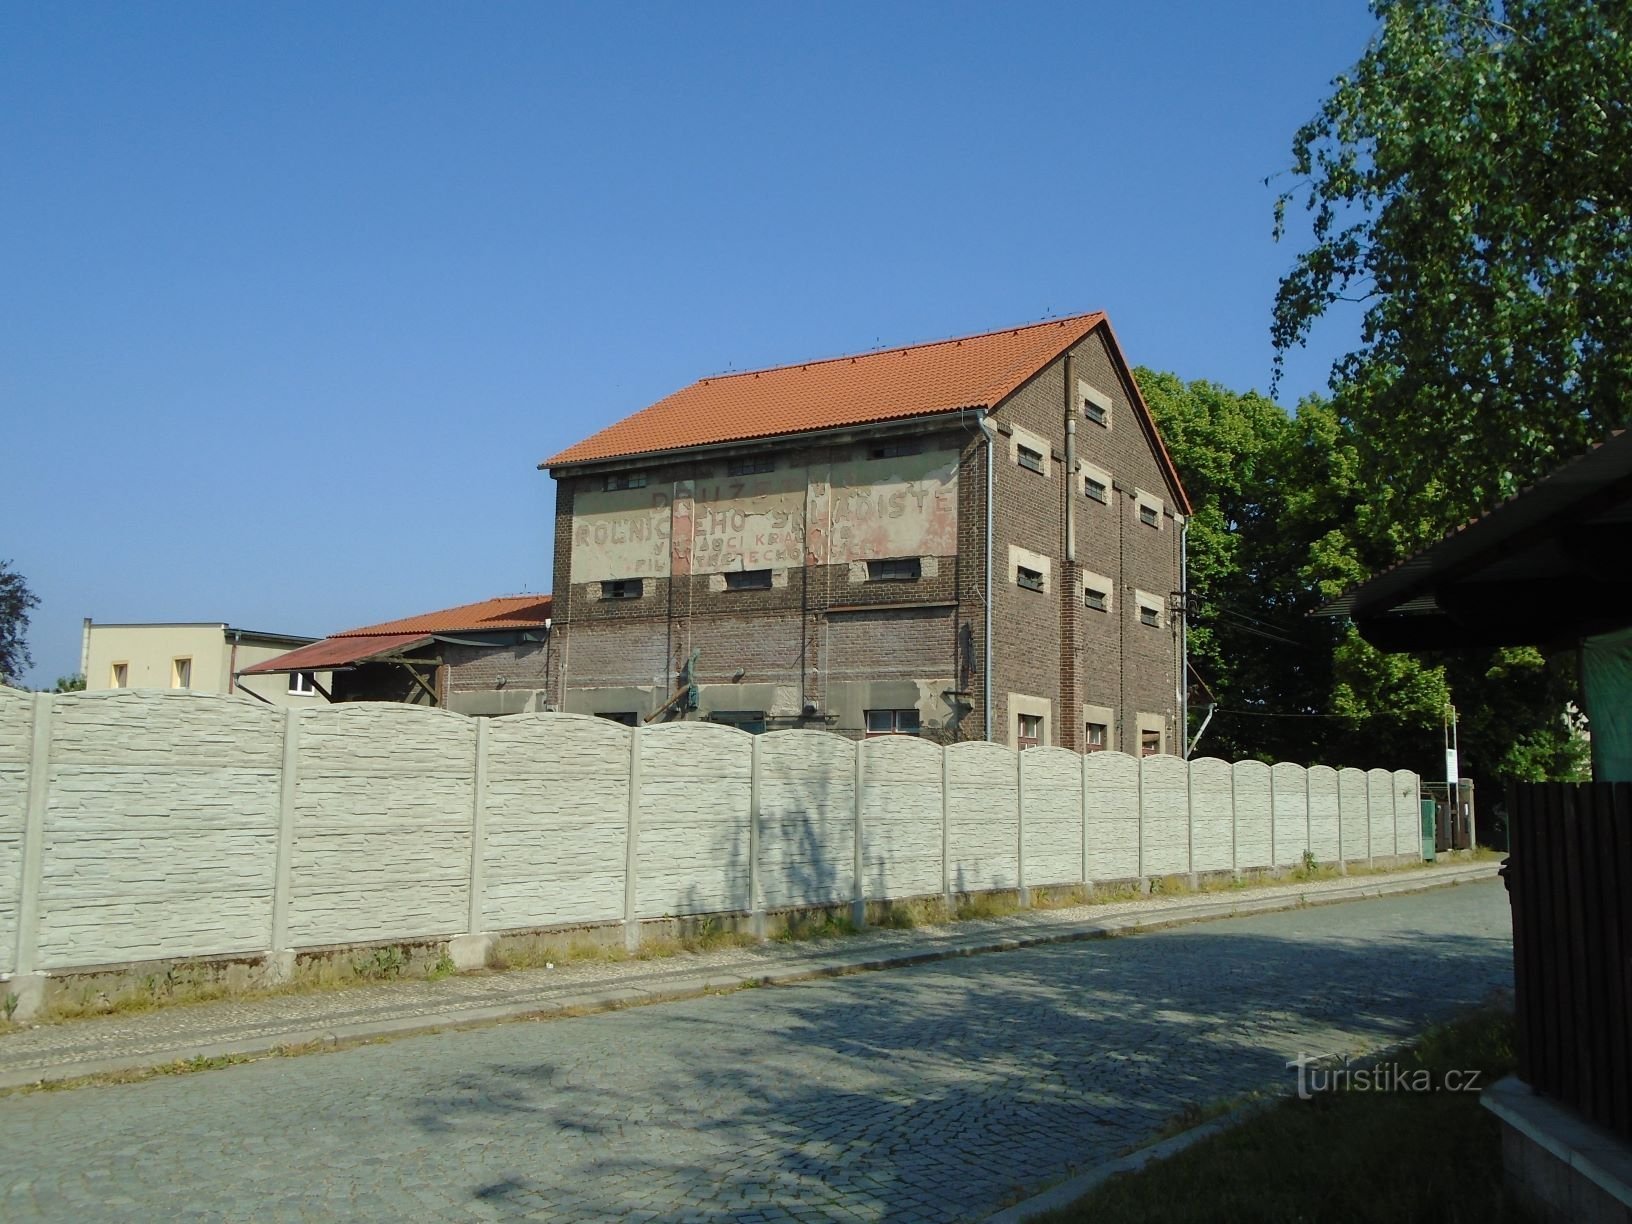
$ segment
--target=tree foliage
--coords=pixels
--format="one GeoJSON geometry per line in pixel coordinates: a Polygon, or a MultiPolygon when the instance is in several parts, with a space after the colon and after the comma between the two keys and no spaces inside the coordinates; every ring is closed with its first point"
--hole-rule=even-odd
{"type": "Polygon", "coordinates": [[[39,603],[22,576],[15,571],[9,561],[0,561],[0,684],[17,684],[23,671],[33,663],[26,642],[31,610],[39,603]]]}
{"type": "Polygon", "coordinates": [[[1340,299],[1364,302],[1361,344],[1332,371],[1337,404],[1372,480],[1364,491],[1357,527],[1370,564],[1386,561],[1488,505],[1626,422],[1632,402],[1632,108],[1632,8],[1622,0],[1373,0],[1380,28],[1356,66],[1336,79],[1329,99],[1293,139],[1293,186],[1276,200],[1276,234],[1285,234],[1288,206],[1302,203],[1311,223],[1310,241],[1278,288],[1271,331],[1278,354],[1303,341],[1316,320],[1340,299]]]}

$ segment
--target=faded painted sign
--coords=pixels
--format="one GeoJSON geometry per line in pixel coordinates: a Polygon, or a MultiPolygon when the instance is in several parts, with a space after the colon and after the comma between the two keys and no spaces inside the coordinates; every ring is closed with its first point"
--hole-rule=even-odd
{"type": "Polygon", "coordinates": [[[887,557],[953,555],[957,549],[957,451],[947,450],[894,458],[859,460],[831,466],[827,483],[818,491],[813,481],[811,560],[815,563],[838,563],[887,557]]]}
{"type": "Polygon", "coordinates": [[[571,581],[582,582],[638,577],[665,577],[670,573],[671,489],[666,487],[608,491],[580,491],[575,495],[571,563],[571,581]]]}
{"type": "Polygon", "coordinates": [[[802,564],[808,474],[804,467],[747,477],[701,481],[690,487],[692,506],[692,541],[691,572],[705,574],[739,570],[796,567],[802,564]]]}

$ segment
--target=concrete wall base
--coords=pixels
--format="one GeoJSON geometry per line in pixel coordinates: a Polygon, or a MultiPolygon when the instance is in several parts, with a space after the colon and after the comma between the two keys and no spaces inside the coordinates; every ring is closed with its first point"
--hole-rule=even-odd
{"type": "Polygon", "coordinates": [[[13,977],[0,990],[10,1011],[10,1018],[13,1022],[26,1023],[38,1016],[44,1007],[46,996],[46,976],[42,974],[27,974],[13,977]]]}
{"type": "Polygon", "coordinates": [[[1482,1094],[1481,1104],[1501,1120],[1503,1128],[1503,1164],[1506,1184],[1540,1218],[1550,1223],[1632,1224],[1632,1143],[1589,1123],[1565,1106],[1536,1094],[1514,1075],[1498,1082],[1482,1094]]]}
{"type": "Polygon", "coordinates": [[[479,933],[454,936],[448,940],[447,951],[457,970],[464,971],[482,968],[487,965],[490,952],[495,941],[492,935],[479,933]]]}
{"type": "Polygon", "coordinates": [[[261,972],[264,985],[271,987],[285,985],[294,980],[297,964],[297,953],[292,950],[268,952],[263,960],[261,972]]]}

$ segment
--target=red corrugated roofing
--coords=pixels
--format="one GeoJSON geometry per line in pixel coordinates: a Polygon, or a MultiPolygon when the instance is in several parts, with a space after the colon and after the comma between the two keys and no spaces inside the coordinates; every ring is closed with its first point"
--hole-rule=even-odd
{"type": "Polygon", "coordinates": [[[248,675],[297,671],[320,671],[349,666],[370,658],[430,640],[429,635],[422,633],[408,633],[327,638],[246,668],[240,674],[248,675]]]}
{"type": "Polygon", "coordinates": [[[540,464],[547,467],[974,408],[992,407],[1106,319],[1102,311],[983,334],[763,370],[705,378],[608,427],[540,464]]]}
{"type": "Polygon", "coordinates": [[[433,634],[518,629],[544,629],[551,617],[553,602],[550,596],[523,595],[501,597],[369,626],[348,630],[242,670],[242,675],[327,670],[350,665],[428,641],[433,634]]]}

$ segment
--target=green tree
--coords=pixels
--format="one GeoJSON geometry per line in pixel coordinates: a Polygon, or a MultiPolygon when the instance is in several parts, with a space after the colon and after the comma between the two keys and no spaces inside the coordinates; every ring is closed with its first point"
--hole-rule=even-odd
{"type": "Polygon", "coordinates": [[[1276,202],[1276,237],[1284,236],[1289,204],[1305,206],[1312,238],[1278,288],[1271,329],[1278,355],[1304,340],[1315,321],[1340,300],[1364,302],[1361,344],[1332,371],[1339,410],[1351,427],[1370,480],[1362,497],[1361,550],[1369,565],[1385,562],[1502,497],[1625,422],[1632,404],[1632,98],[1632,5],[1615,0],[1374,0],[1380,27],[1358,64],[1335,79],[1330,97],[1293,140],[1293,185],[1276,202]]]}
{"type": "Polygon", "coordinates": [[[69,676],[58,677],[54,687],[51,691],[58,694],[62,694],[85,691],[86,687],[86,681],[83,673],[76,673],[69,676]]]}
{"type": "Polygon", "coordinates": [[[32,657],[27,647],[26,637],[31,611],[39,602],[22,576],[15,571],[9,561],[0,561],[0,684],[16,685],[24,669],[32,665],[32,657]]]}

